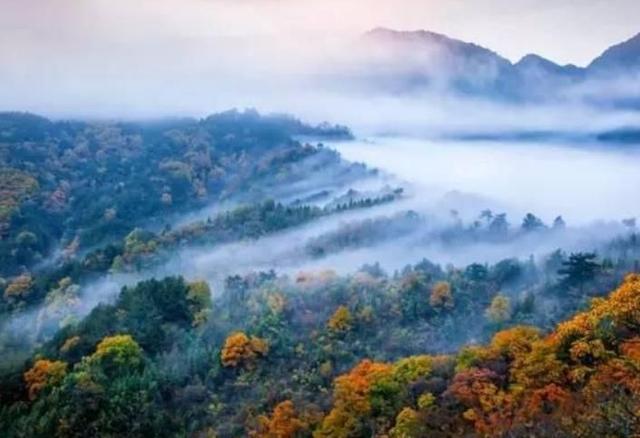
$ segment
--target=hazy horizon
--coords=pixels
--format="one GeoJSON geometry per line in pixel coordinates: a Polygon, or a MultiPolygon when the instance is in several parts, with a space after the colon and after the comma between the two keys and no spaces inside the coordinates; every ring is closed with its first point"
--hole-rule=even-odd
{"type": "MultiPolygon", "coordinates": [[[[4,85],[0,93],[0,110],[29,111],[62,118],[141,118],[173,116],[199,116],[234,107],[255,107],[262,111],[296,112],[304,104],[299,101],[322,95],[327,104],[340,106],[339,99],[326,90],[318,89],[316,78],[335,73],[335,68],[357,57],[356,42],[365,31],[378,27],[406,30],[424,29],[483,46],[515,62],[528,53],[536,53],[560,64],[586,65],[610,46],[626,40],[640,32],[636,17],[640,16],[640,4],[632,0],[605,1],[563,2],[521,0],[439,1],[401,0],[401,7],[397,1],[379,0],[373,8],[364,0],[317,2],[309,0],[247,0],[236,2],[225,0],[142,0],[134,2],[95,0],[81,2],[66,0],[0,0],[2,11],[0,18],[0,57],[4,60],[0,78],[4,85]],[[597,23],[599,32],[591,32],[597,23]]],[[[319,113],[318,118],[331,118],[319,113]]]]}

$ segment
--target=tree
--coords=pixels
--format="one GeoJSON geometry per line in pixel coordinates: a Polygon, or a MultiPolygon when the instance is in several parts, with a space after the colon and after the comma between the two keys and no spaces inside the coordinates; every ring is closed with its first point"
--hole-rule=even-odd
{"type": "Polygon", "coordinates": [[[152,232],[138,228],[136,228],[125,237],[125,252],[128,254],[134,254],[152,252],[155,248],[154,240],[155,236],[152,232]]]}
{"type": "Polygon", "coordinates": [[[100,363],[105,369],[126,368],[135,369],[141,366],[143,360],[141,348],[132,337],[131,335],[116,335],[106,337],[97,345],[96,350],[88,360],[92,363],[100,363]]]}
{"type": "Polygon", "coordinates": [[[38,242],[38,237],[32,232],[28,231],[20,232],[16,238],[16,242],[19,246],[27,248],[31,248],[35,246],[38,242]]]}
{"type": "Polygon", "coordinates": [[[256,359],[266,356],[269,348],[267,342],[260,338],[252,336],[250,337],[243,332],[235,332],[226,338],[224,345],[221,351],[221,361],[224,367],[236,367],[240,366],[251,367],[254,365],[256,359]]]}
{"type": "Polygon", "coordinates": [[[493,213],[490,209],[486,209],[482,211],[481,212],[479,218],[482,219],[488,222],[490,222],[493,218],[494,217],[493,213]]]}
{"type": "Polygon", "coordinates": [[[509,229],[509,224],[507,220],[507,217],[505,213],[501,213],[494,216],[490,224],[489,225],[489,229],[492,235],[496,237],[504,237],[507,233],[509,229]]]}
{"type": "Polygon", "coordinates": [[[567,261],[562,262],[562,268],[557,272],[564,277],[563,282],[570,287],[578,287],[581,295],[584,293],[584,287],[587,282],[593,280],[600,269],[600,265],[594,261],[598,258],[595,253],[572,253],[567,261]]]}
{"type": "Polygon", "coordinates": [[[432,307],[437,308],[446,309],[450,309],[454,307],[454,302],[450,284],[444,281],[436,283],[433,287],[431,293],[429,302],[432,307]]]}
{"type": "Polygon", "coordinates": [[[346,374],[334,379],[333,407],[329,414],[325,417],[320,427],[313,435],[317,438],[347,438],[357,436],[371,436],[367,433],[365,421],[372,411],[372,406],[370,395],[375,383],[391,376],[392,370],[391,365],[375,362],[368,360],[363,360],[346,374]]]}
{"type": "Polygon", "coordinates": [[[530,352],[532,348],[532,344],[540,339],[540,334],[538,328],[523,326],[518,326],[509,329],[500,331],[495,334],[491,342],[491,348],[498,354],[511,360],[521,357],[530,352]]]}
{"type": "Polygon", "coordinates": [[[425,426],[417,412],[411,408],[406,407],[398,414],[394,428],[390,432],[390,438],[419,438],[425,436],[425,426]]]}
{"type": "Polygon", "coordinates": [[[509,283],[514,282],[522,276],[524,271],[523,267],[517,259],[505,259],[495,264],[490,271],[490,279],[499,287],[509,283]]]}
{"type": "Polygon", "coordinates": [[[329,330],[335,333],[343,333],[351,330],[352,326],[353,318],[349,309],[345,306],[339,306],[327,323],[327,326],[329,330]]]}
{"type": "Polygon", "coordinates": [[[33,287],[33,280],[30,274],[22,274],[14,279],[7,287],[4,292],[4,297],[7,299],[13,299],[17,298],[22,299],[26,297],[31,291],[33,287]]]}
{"type": "Polygon", "coordinates": [[[428,289],[425,277],[422,273],[414,272],[409,272],[401,281],[399,292],[403,315],[408,320],[414,320],[424,314],[428,309],[428,289]]]}
{"type": "Polygon", "coordinates": [[[252,438],[295,438],[299,432],[306,430],[308,426],[305,422],[298,418],[295,407],[292,401],[287,400],[277,404],[271,417],[263,416],[258,417],[259,429],[248,434],[252,438]]]}
{"type": "Polygon", "coordinates": [[[41,359],[36,361],[32,368],[24,373],[24,379],[27,386],[29,398],[30,400],[34,400],[43,389],[49,385],[56,385],[60,383],[66,375],[67,365],[65,362],[59,361],[52,361],[44,359],[41,359]]]}
{"type": "Polygon", "coordinates": [[[489,320],[498,325],[503,323],[507,321],[511,318],[511,304],[509,298],[503,295],[497,294],[493,299],[490,305],[486,311],[486,315],[489,320]]]}
{"type": "Polygon", "coordinates": [[[477,282],[482,282],[486,280],[488,276],[488,270],[486,266],[482,264],[477,263],[473,263],[465,269],[465,275],[470,281],[477,282]]]}
{"type": "Polygon", "coordinates": [[[546,227],[542,220],[537,217],[531,213],[527,213],[523,221],[521,228],[526,232],[537,231],[546,228],[546,227]]]}
{"type": "Polygon", "coordinates": [[[566,228],[566,224],[562,216],[557,216],[554,220],[553,224],[552,226],[553,230],[563,230],[566,228]]]}
{"type": "Polygon", "coordinates": [[[488,369],[471,368],[457,373],[447,390],[447,394],[453,397],[466,408],[463,415],[464,419],[472,423],[478,435],[483,436],[501,436],[510,428],[513,415],[514,405],[513,397],[501,388],[501,377],[496,373],[488,369]]]}
{"type": "Polygon", "coordinates": [[[206,320],[212,306],[211,291],[207,282],[203,281],[196,281],[188,284],[187,300],[189,304],[189,309],[193,317],[193,325],[195,326],[202,325],[206,320]]]}

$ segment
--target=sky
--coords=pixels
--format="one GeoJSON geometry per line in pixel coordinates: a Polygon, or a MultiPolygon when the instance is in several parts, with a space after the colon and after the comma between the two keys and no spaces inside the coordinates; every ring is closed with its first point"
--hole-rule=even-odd
{"type": "Polygon", "coordinates": [[[0,110],[26,110],[53,116],[103,116],[192,115],[231,107],[254,106],[271,108],[273,102],[283,102],[284,98],[276,89],[309,71],[318,71],[331,56],[349,56],[349,45],[367,30],[380,26],[402,30],[426,29],[487,47],[515,62],[527,53],[536,53],[562,64],[585,65],[611,45],[625,40],[640,32],[640,1],[636,0],[0,0],[0,110]]]}
{"type": "Polygon", "coordinates": [[[560,63],[586,64],[610,45],[629,38],[640,32],[640,3],[636,0],[0,0],[0,31],[3,37],[2,51],[13,44],[15,52],[30,45],[59,43],[59,50],[72,49],[83,43],[115,45],[121,44],[157,46],[169,41],[190,40],[195,46],[198,40],[215,37],[279,35],[284,38],[334,38],[339,35],[356,34],[377,26],[390,27],[403,30],[426,29],[486,46],[514,61],[528,53],[535,52],[560,63]]]}

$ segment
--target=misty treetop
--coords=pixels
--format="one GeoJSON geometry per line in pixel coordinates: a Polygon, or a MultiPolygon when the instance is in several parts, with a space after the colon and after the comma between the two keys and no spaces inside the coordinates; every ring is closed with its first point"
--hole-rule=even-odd
{"type": "MultiPolygon", "coordinates": [[[[636,394],[639,375],[636,360],[640,290],[638,276],[629,276],[609,298],[606,289],[621,280],[624,270],[605,272],[605,261],[599,261],[589,291],[570,285],[561,271],[550,282],[540,280],[552,274],[530,263],[507,260],[491,266],[475,264],[462,269],[443,268],[425,260],[390,276],[374,264],[346,277],[328,272],[301,273],[293,278],[266,272],[228,278],[222,291],[212,291],[206,283],[173,277],[147,281],[123,288],[115,303],[98,305],[85,319],[65,326],[22,365],[1,374],[0,424],[9,436],[184,436],[329,436],[362,437],[385,433],[394,436],[575,436],[627,436],[638,431],[636,394]],[[588,296],[602,296],[584,307],[588,296]],[[576,294],[563,293],[573,287],[576,294]]],[[[562,272],[589,254],[560,255],[562,272]]]]}
{"type": "Polygon", "coordinates": [[[50,116],[0,110],[0,438],[640,438],[640,117],[640,35],[637,30],[640,0],[563,2],[335,0],[331,1],[100,1],[0,1],[0,102],[9,108],[37,108],[50,116]],[[260,113],[255,108],[204,115],[201,111],[245,102],[284,113],[260,113]],[[380,20],[403,26],[433,25],[452,34],[380,27],[380,20]],[[566,26],[567,19],[594,26],[566,26]],[[475,34],[477,42],[456,39],[475,34]],[[482,46],[493,40],[498,51],[482,46]],[[51,118],[65,114],[79,119],[51,118]]]}
{"type": "Polygon", "coordinates": [[[164,436],[284,438],[307,437],[426,437],[633,436],[639,433],[639,277],[640,243],[633,218],[611,226],[616,238],[591,239],[578,250],[571,243],[576,231],[559,216],[548,222],[530,212],[519,219],[486,208],[470,219],[454,211],[412,210],[412,194],[395,179],[357,163],[346,162],[335,150],[304,141],[350,139],[348,128],[323,124],[313,128],[285,115],[263,116],[252,110],[226,112],[198,120],[187,119],[156,122],[54,122],[31,114],[0,113],[0,357],[0,430],[8,437],[164,436]],[[544,243],[554,250],[466,263],[440,263],[426,259],[388,270],[374,258],[374,248],[388,250],[387,259],[436,247],[442,252],[528,249],[531,242],[544,243]],[[226,264],[205,259],[206,269],[171,273],[175,258],[195,264],[194,254],[210,254],[219,249],[226,264]],[[367,253],[367,263],[354,270],[339,265],[356,252],[367,253]],[[269,255],[266,269],[241,259],[269,255]]]}
{"type": "Polygon", "coordinates": [[[95,246],[123,237],[135,227],[156,218],[161,225],[164,216],[195,210],[217,200],[238,197],[250,201],[274,195],[260,187],[269,179],[271,186],[290,184],[301,178],[301,169],[305,168],[307,176],[314,171],[314,166],[304,167],[303,162],[314,156],[325,156],[323,164],[343,169],[335,173],[346,180],[362,176],[364,169],[345,165],[331,151],[298,142],[293,137],[300,136],[329,139],[350,138],[351,134],[345,127],[325,125],[310,127],[288,116],[262,116],[254,111],[231,111],[199,120],[188,119],[146,123],[51,121],[31,114],[15,113],[0,113],[0,257],[3,277],[50,258],[54,249],[76,250],[95,246]]]}

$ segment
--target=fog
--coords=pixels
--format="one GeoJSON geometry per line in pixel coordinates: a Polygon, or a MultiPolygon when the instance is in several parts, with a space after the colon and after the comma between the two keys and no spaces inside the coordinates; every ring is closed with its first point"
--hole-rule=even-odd
{"type": "MultiPolygon", "coordinates": [[[[306,225],[254,240],[243,240],[205,247],[179,247],[159,265],[133,274],[110,274],[80,287],[81,300],[53,313],[56,322],[70,314],[80,318],[100,302],[113,300],[122,287],[153,276],[182,275],[189,279],[207,279],[219,293],[226,276],[264,270],[294,277],[300,271],[330,270],[350,274],[363,265],[379,262],[389,273],[426,258],[438,264],[459,266],[533,256],[536,261],[559,247],[567,251],[597,250],[611,238],[628,232],[620,220],[639,217],[640,151],[636,146],[596,141],[600,134],[640,126],[640,113],[631,106],[617,106],[609,99],[640,99],[638,76],[593,79],[562,90],[541,89],[546,98],[539,101],[510,100],[491,95],[465,95],[450,88],[450,71],[433,61],[430,51],[410,59],[384,58],[379,70],[399,76],[427,68],[437,80],[435,86],[399,91],[373,79],[369,68],[382,60],[369,58],[361,49],[358,33],[380,24],[359,19],[357,31],[305,33],[299,29],[316,20],[296,21],[294,14],[288,20],[296,32],[280,33],[268,28],[246,33],[249,24],[265,25],[248,1],[234,9],[217,1],[216,11],[228,11],[213,21],[218,27],[229,26],[229,32],[208,31],[210,9],[204,14],[205,2],[195,2],[202,16],[187,8],[177,12],[176,27],[163,28],[174,1],[163,0],[158,8],[146,0],[144,25],[120,12],[104,22],[95,19],[109,9],[110,2],[98,1],[99,13],[87,6],[76,11],[66,0],[64,11],[49,5],[37,22],[45,26],[38,32],[25,31],[19,26],[31,13],[15,5],[0,23],[13,38],[0,40],[0,54],[6,62],[0,72],[0,110],[28,110],[55,118],[106,119],[150,119],[160,117],[201,116],[235,107],[290,114],[312,124],[326,121],[350,126],[358,140],[328,145],[350,162],[361,162],[380,172],[358,179],[340,180],[328,170],[309,172],[305,162],[295,171],[305,177],[279,186],[265,181],[261,196],[292,204],[326,190],[329,198],[308,202],[321,207],[347,190],[377,190],[386,185],[404,188],[403,199],[373,208],[333,214],[306,225]],[[451,242],[446,233],[465,233],[484,209],[506,214],[514,232],[502,241],[474,237],[451,242]],[[359,230],[375,229],[368,240],[317,256],[309,252],[309,242],[333,239],[346,229],[359,230]],[[567,230],[528,234],[518,232],[523,216],[531,211],[549,225],[559,215],[569,224],[567,230]],[[410,213],[420,218],[413,228],[378,230],[375,220],[392,223],[410,213]],[[113,30],[125,23],[122,34],[113,30]],[[78,24],[64,29],[65,21],[78,24]],[[242,21],[252,11],[252,19],[242,21]]],[[[165,220],[178,227],[221,213],[247,201],[240,196],[165,220]]],[[[39,324],[46,306],[15,317],[7,325],[18,330],[39,324]]],[[[482,65],[476,70],[465,65],[464,75],[494,74],[495,66],[482,65]]],[[[579,55],[582,61],[599,53],[594,50],[579,55]]]]}
{"type": "MultiPolygon", "coordinates": [[[[523,259],[533,256],[538,261],[559,247],[568,252],[597,250],[611,239],[629,232],[621,223],[622,219],[640,216],[635,193],[640,184],[640,150],[613,145],[549,142],[469,141],[385,136],[332,144],[347,161],[364,162],[369,167],[381,170],[377,176],[338,183],[322,173],[309,173],[309,179],[290,185],[284,193],[281,187],[272,187],[274,197],[284,196],[288,202],[330,188],[335,197],[349,188],[378,190],[389,183],[405,188],[405,196],[395,202],[371,208],[334,214],[305,225],[254,240],[244,240],[208,247],[184,247],[175,251],[162,264],[136,275],[115,275],[83,289],[93,302],[114,298],[122,286],[143,278],[182,275],[189,279],[206,279],[220,292],[226,276],[272,270],[280,274],[293,276],[302,271],[332,270],[341,274],[352,273],[365,264],[379,262],[385,271],[392,272],[425,258],[442,265],[465,266],[474,262],[493,263],[512,257],[523,259]],[[340,249],[318,257],[308,253],[309,242],[339,233],[347,227],[354,230],[372,220],[390,220],[412,211],[421,218],[413,227],[394,234],[388,229],[375,231],[376,235],[363,244],[340,249]],[[472,224],[483,209],[507,213],[513,232],[511,237],[501,242],[479,237],[451,242],[446,236],[472,224]],[[569,223],[567,229],[530,234],[517,232],[523,216],[530,211],[549,224],[560,215],[569,223]]],[[[210,209],[183,217],[177,225],[223,210],[214,204],[210,209]]]]}
{"type": "MultiPolygon", "coordinates": [[[[180,275],[189,280],[204,279],[210,283],[215,295],[221,293],[226,276],[273,270],[280,275],[295,277],[301,272],[330,270],[343,275],[352,274],[364,265],[379,262],[384,270],[391,273],[425,258],[443,266],[463,267],[473,263],[494,263],[507,258],[532,259],[539,262],[558,247],[567,252],[600,250],[609,240],[632,231],[620,223],[622,219],[640,216],[634,193],[640,185],[640,152],[632,148],[589,144],[468,141],[385,136],[332,144],[346,161],[361,162],[380,171],[375,174],[362,172],[360,179],[335,180],[331,172],[305,172],[308,177],[284,187],[273,185],[266,194],[288,203],[328,188],[332,195],[315,205],[322,207],[351,188],[374,193],[390,186],[404,188],[403,198],[374,207],[334,213],[307,224],[260,238],[203,246],[182,246],[172,249],[162,262],[139,272],[110,274],[89,283],[80,285],[79,298],[62,305],[46,303],[41,307],[11,318],[4,327],[19,335],[31,326],[37,329],[22,334],[35,342],[35,333],[47,335],[47,328],[82,317],[99,303],[113,301],[122,287],[148,278],[180,275]],[[480,212],[487,209],[507,215],[511,228],[508,235],[497,239],[488,234],[487,224],[477,222],[480,212]],[[521,219],[528,211],[536,214],[548,225],[561,214],[568,223],[567,228],[529,233],[520,230],[521,219]],[[321,255],[310,252],[310,243],[330,242],[344,232],[367,237],[361,241],[352,239],[321,255]],[[407,225],[394,226],[409,214],[416,216],[407,225]]],[[[233,208],[234,200],[174,218],[174,226],[179,227],[233,208]]]]}
{"type": "MultiPolygon", "coordinates": [[[[613,145],[593,144],[550,143],[425,140],[412,138],[378,137],[370,140],[337,144],[337,148],[346,159],[362,161],[370,166],[380,168],[404,179],[413,185],[418,197],[425,196],[432,197],[455,191],[484,196],[492,204],[486,207],[499,206],[516,217],[521,217],[528,212],[533,212],[550,222],[560,214],[571,224],[582,225],[604,220],[612,221],[640,216],[640,206],[637,202],[637,189],[640,185],[640,150],[613,145]]],[[[465,203],[461,202],[451,208],[465,209],[465,203]]]]}

